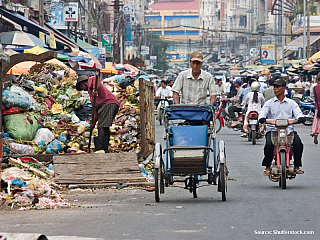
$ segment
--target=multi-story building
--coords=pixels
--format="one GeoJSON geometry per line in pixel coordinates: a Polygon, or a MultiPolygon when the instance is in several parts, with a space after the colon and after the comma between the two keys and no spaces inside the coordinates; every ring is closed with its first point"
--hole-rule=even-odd
{"type": "Polygon", "coordinates": [[[187,65],[188,63],[189,56],[192,51],[199,50],[199,24],[199,0],[171,1],[161,0],[149,5],[149,10],[145,12],[145,21],[150,31],[157,33],[164,40],[169,42],[169,49],[167,49],[167,57],[171,64],[180,65],[187,65]]]}

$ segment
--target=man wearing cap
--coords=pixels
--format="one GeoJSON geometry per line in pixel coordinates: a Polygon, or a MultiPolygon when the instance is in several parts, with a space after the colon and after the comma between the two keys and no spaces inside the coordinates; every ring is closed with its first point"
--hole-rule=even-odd
{"type": "MultiPolygon", "coordinates": [[[[259,117],[259,123],[265,123],[267,117],[270,119],[276,119],[280,117],[290,119],[298,119],[298,123],[303,123],[305,119],[299,107],[296,102],[290,99],[285,97],[286,81],[280,78],[278,78],[273,82],[275,97],[266,102],[262,108],[259,117]]],[[[271,131],[277,131],[277,128],[273,125],[267,125],[266,135],[265,136],[266,140],[266,144],[264,148],[264,154],[265,156],[261,165],[266,167],[263,172],[264,177],[270,175],[270,168],[273,157],[274,146],[271,140],[271,131]]],[[[301,159],[303,151],[303,145],[299,136],[296,131],[295,132],[292,125],[287,126],[287,134],[294,132],[293,148],[294,164],[294,169],[296,174],[301,174],[305,173],[299,168],[302,166],[301,159]]]]}
{"type": "Polygon", "coordinates": [[[94,119],[91,122],[91,128],[93,128],[98,121],[97,129],[98,127],[98,137],[94,137],[95,151],[103,150],[107,153],[109,152],[108,150],[110,137],[110,133],[109,128],[112,124],[113,120],[118,112],[120,104],[120,102],[102,83],[98,77],[97,89],[95,89],[95,75],[89,78],[86,76],[80,76],[77,81],[76,88],[79,91],[88,91],[90,98],[91,103],[93,103],[94,96],[96,96],[95,103],[94,119]]]}
{"type": "Polygon", "coordinates": [[[238,121],[237,120],[237,116],[236,118],[235,112],[241,112],[242,110],[241,102],[240,99],[240,95],[243,90],[242,86],[241,88],[241,82],[242,84],[241,78],[236,78],[236,79],[234,82],[235,87],[237,91],[237,93],[234,97],[230,98],[227,98],[226,101],[231,101],[232,105],[233,106],[229,106],[228,110],[230,118],[232,118],[234,122],[232,123],[231,127],[234,127],[241,123],[238,121]]]}
{"type": "Polygon", "coordinates": [[[190,55],[190,69],[181,72],[178,76],[172,88],[173,94],[174,104],[179,104],[181,101],[181,104],[207,104],[207,95],[209,92],[210,98],[210,103],[208,103],[212,105],[215,103],[216,97],[215,83],[211,74],[200,69],[203,63],[203,55],[199,52],[192,52],[190,55]],[[181,91],[181,100],[180,102],[179,95],[181,91]]]}

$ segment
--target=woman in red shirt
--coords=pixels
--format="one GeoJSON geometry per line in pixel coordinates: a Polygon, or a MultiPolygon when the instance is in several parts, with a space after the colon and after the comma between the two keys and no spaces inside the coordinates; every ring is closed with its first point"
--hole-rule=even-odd
{"type": "Polygon", "coordinates": [[[320,108],[320,72],[317,76],[317,84],[318,85],[314,86],[313,91],[315,102],[315,113],[312,127],[311,132],[311,136],[315,137],[314,138],[314,143],[317,144],[318,144],[318,135],[320,132],[320,118],[317,117],[317,114],[320,108]]]}

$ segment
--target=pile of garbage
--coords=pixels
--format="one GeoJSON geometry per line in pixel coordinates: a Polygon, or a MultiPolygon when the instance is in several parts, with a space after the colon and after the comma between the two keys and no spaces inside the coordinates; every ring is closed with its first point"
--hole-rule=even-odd
{"type": "Polygon", "coordinates": [[[1,189],[4,189],[5,191],[0,192],[0,206],[4,207],[9,207],[12,209],[24,210],[35,209],[43,209],[66,208],[70,207],[70,204],[55,190],[60,187],[54,183],[52,166],[47,167],[43,165],[35,159],[31,157],[21,157],[19,158],[9,158],[10,163],[1,173],[1,189]]]}
{"type": "MultiPolygon", "coordinates": [[[[47,65],[35,66],[29,75],[22,74],[7,87],[3,92],[3,106],[2,106],[4,129],[3,140],[4,144],[3,153],[7,156],[23,154],[40,154],[83,153],[87,152],[90,132],[90,122],[92,109],[90,99],[87,92],[77,92],[75,89],[76,77],[69,77],[67,72],[55,65],[45,64],[47,65]]],[[[131,78],[127,78],[123,76],[114,77],[103,81],[105,85],[121,102],[121,107],[111,128],[110,147],[109,152],[129,152],[127,151],[139,152],[140,148],[139,141],[140,137],[139,124],[140,126],[139,105],[139,91],[138,82],[131,78]]],[[[92,135],[97,136],[97,129],[95,128],[92,135]]],[[[94,149],[93,140],[90,147],[91,152],[94,149]]]]}

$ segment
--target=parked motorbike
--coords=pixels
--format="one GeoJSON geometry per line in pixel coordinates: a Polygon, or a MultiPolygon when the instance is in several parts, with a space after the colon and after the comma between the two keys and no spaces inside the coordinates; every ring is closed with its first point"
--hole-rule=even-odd
{"type": "Polygon", "coordinates": [[[250,111],[247,118],[248,124],[248,134],[247,132],[248,141],[252,141],[253,146],[254,145],[256,144],[256,140],[261,138],[263,137],[263,133],[260,130],[260,126],[258,120],[259,115],[258,112],[254,111],[250,111]]]}
{"type": "MultiPolygon", "coordinates": [[[[215,118],[215,124],[216,132],[218,132],[222,129],[221,128],[225,126],[229,128],[233,128],[235,130],[241,130],[243,129],[243,125],[242,123],[237,125],[238,126],[231,127],[232,123],[232,119],[229,115],[226,107],[227,105],[227,103],[226,98],[221,98],[220,100],[220,104],[218,110],[216,111],[215,118]]],[[[242,122],[242,117],[241,113],[238,113],[238,121],[242,122]]]]}
{"type": "Polygon", "coordinates": [[[286,128],[289,125],[298,123],[298,120],[293,119],[281,118],[276,119],[267,119],[265,123],[274,125],[277,127],[277,131],[271,131],[271,139],[274,146],[274,159],[271,166],[270,172],[269,179],[274,182],[279,182],[279,186],[283,189],[286,189],[286,179],[295,179],[296,175],[292,161],[292,146],[294,137],[294,133],[292,131],[289,135],[286,128]]]}
{"type": "Polygon", "coordinates": [[[305,101],[302,102],[302,101],[299,102],[299,106],[303,114],[306,119],[306,122],[302,123],[307,126],[311,126],[313,123],[314,116],[315,112],[314,103],[314,99],[310,97],[306,97],[305,101]]]}

